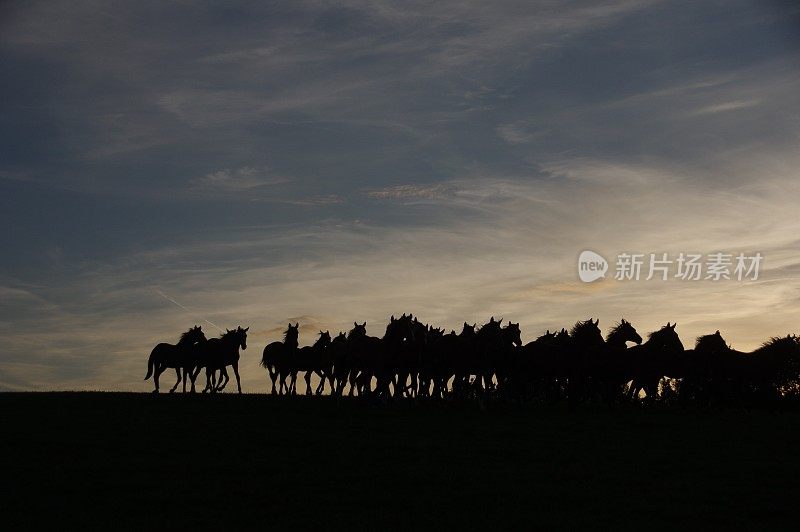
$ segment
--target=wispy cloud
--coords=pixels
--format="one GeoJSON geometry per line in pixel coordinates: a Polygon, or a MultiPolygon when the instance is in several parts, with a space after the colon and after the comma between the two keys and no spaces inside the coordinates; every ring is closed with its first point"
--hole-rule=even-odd
{"type": "Polygon", "coordinates": [[[288,178],[274,174],[267,168],[245,167],[241,167],[233,170],[229,169],[223,169],[215,171],[197,179],[195,182],[198,187],[211,191],[236,192],[248,191],[256,188],[288,182],[288,178]]]}

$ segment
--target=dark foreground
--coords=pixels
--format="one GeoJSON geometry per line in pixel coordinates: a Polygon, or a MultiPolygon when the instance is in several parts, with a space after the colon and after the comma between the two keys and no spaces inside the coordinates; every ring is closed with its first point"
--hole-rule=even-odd
{"type": "Polygon", "coordinates": [[[239,528],[462,529],[539,527],[623,528],[796,526],[800,476],[800,414],[737,411],[624,408],[613,411],[590,405],[572,414],[561,408],[494,406],[483,412],[474,405],[369,405],[354,401],[335,402],[326,398],[279,398],[253,395],[193,396],[106,393],[0,394],[3,530],[52,525],[69,528],[239,528]]]}

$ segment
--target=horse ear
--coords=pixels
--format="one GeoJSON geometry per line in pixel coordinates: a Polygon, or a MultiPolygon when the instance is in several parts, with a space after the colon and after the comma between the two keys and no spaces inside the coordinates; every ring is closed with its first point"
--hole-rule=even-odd
{"type": "Polygon", "coordinates": [[[599,319],[598,317],[595,321],[595,325],[599,325],[599,319]]]}
{"type": "Polygon", "coordinates": [[[356,323],[354,320],[353,325],[357,327],[358,326],[357,321],[356,323]]]}
{"type": "Polygon", "coordinates": [[[395,320],[394,315],[391,315],[390,320],[390,322],[394,322],[395,320]]]}
{"type": "Polygon", "coordinates": [[[673,323],[671,328],[674,330],[677,324],[677,322],[673,323]]]}
{"type": "Polygon", "coordinates": [[[249,329],[249,325],[247,328],[243,329],[244,332],[247,332],[249,329]]]}

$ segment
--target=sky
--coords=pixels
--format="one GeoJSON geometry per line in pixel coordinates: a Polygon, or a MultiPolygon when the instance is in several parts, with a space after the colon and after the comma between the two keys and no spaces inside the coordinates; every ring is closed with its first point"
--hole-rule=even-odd
{"type": "Polygon", "coordinates": [[[210,336],[238,325],[251,327],[241,367],[244,391],[266,392],[268,378],[258,362],[265,343],[278,339],[289,321],[301,323],[301,344],[312,343],[318,330],[337,332],[367,320],[369,334],[381,336],[390,315],[412,312],[424,321],[451,328],[496,317],[521,323],[524,341],[588,317],[598,318],[604,331],[624,316],[643,334],[671,321],[688,348],[696,336],[718,330],[735,348],[749,351],[774,334],[800,333],[800,10],[791,1],[657,1],[653,0],[481,2],[298,1],[276,2],[102,2],[53,0],[0,4],[0,243],[0,390],[151,390],[143,378],[150,349],[197,324],[210,336]],[[614,280],[615,259],[621,253],[762,254],[758,280],[614,280]],[[582,250],[594,250],[610,262],[607,278],[583,284],[576,263],[582,250]]]}

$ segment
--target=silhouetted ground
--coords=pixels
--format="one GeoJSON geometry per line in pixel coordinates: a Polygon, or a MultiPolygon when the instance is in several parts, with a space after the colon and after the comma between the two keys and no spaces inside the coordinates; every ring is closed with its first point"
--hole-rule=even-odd
{"type": "Polygon", "coordinates": [[[723,527],[789,527],[796,523],[800,476],[800,414],[738,411],[624,408],[611,412],[601,406],[587,406],[572,414],[560,407],[496,406],[483,412],[474,405],[414,405],[410,403],[375,406],[347,400],[337,403],[329,398],[279,398],[255,395],[192,396],[107,393],[0,394],[3,530],[55,525],[60,527],[167,528],[394,528],[496,529],[541,526],[603,528],[723,527]]]}

